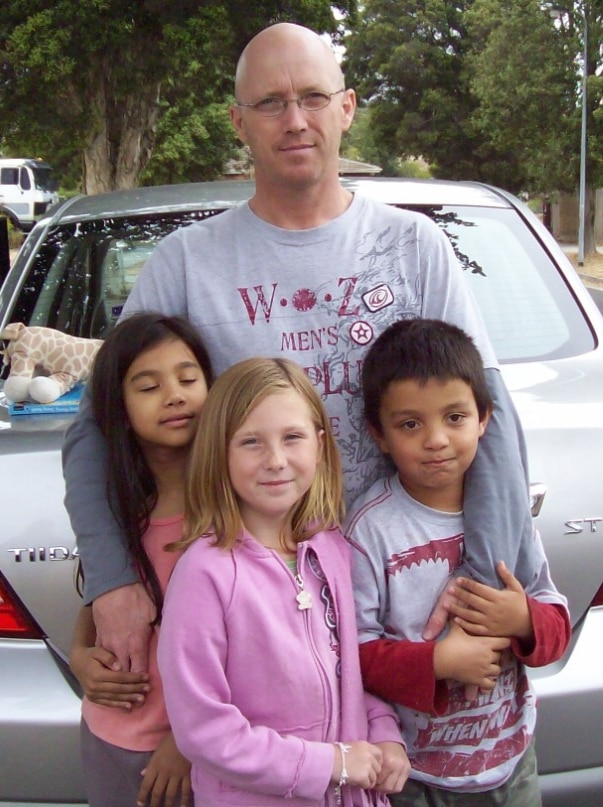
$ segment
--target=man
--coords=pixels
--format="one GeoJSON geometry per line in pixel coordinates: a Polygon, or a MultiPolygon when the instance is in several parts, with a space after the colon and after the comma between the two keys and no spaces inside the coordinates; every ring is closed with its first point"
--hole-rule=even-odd
{"type": "MultiPolygon", "coordinates": [[[[393,321],[409,315],[449,320],[471,334],[483,356],[496,409],[472,472],[465,501],[467,557],[465,571],[487,582],[496,581],[495,562],[503,559],[522,581],[531,574],[531,560],[520,555],[521,537],[531,530],[520,429],[479,314],[449,243],[437,226],[424,216],[378,204],[344,189],[338,179],[339,140],[352,123],[356,102],[353,90],[345,89],[342,73],[330,47],[311,30],[283,22],[261,31],[245,48],[237,68],[231,118],[239,138],[250,147],[255,160],[256,191],[249,203],[171,234],[159,246],[144,269],[123,311],[149,310],[184,315],[200,330],[217,374],[236,361],[256,354],[288,356],[302,365],[325,399],[341,452],[349,501],[371,484],[379,473],[379,453],[364,428],[359,392],[360,366],[368,345],[393,321]],[[501,518],[492,523],[493,501],[501,518]]],[[[86,579],[86,600],[92,602],[99,643],[114,652],[125,669],[144,670],[146,637],[154,614],[106,505],[102,467],[103,445],[85,404],[65,439],[66,503],[77,539],[86,579]]]]}

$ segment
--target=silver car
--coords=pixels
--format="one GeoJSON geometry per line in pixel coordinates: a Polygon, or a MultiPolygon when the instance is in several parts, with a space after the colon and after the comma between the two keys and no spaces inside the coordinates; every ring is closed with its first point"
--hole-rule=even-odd
{"type": "MultiPolygon", "coordinates": [[[[430,181],[359,179],[343,181],[347,188],[397,206],[417,209],[432,217],[449,236],[482,311],[506,380],[522,419],[528,441],[534,518],[544,541],[556,583],[569,599],[574,631],[571,647],[561,662],[532,672],[539,699],[537,748],[545,807],[599,807],[603,801],[603,366],[603,320],[586,289],[550,234],[523,204],[505,192],[479,184],[430,181]]],[[[85,803],[78,754],[79,691],[66,662],[78,601],[73,581],[77,549],[63,505],[60,446],[69,415],[9,415],[5,397],[0,395],[0,805],[85,803]]],[[[46,326],[84,337],[104,337],[114,325],[142,266],[161,238],[173,229],[216,214],[248,198],[254,190],[250,182],[227,182],[152,188],[70,199],[37,224],[24,243],[0,292],[0,329],[11,322],[46,326]]]]}

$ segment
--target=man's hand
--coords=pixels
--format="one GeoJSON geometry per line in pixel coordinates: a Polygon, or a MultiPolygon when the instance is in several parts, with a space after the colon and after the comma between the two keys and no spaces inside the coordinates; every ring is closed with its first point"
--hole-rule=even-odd
{"type": "Polygon", "coordinates": [[[525,642],[533,641],[533,628],[526,595],[523,588],[517,579],[507,568],[503,561],[497,564],[497,572],[505,587],[499,590],[466,578],[457,578],[455,582],[456,590],[449,609],[454,621],[470,634],[477,636],[504,636],[515,637],[525,642]]]}
{"type": "Polygon", "coordinates": [[[400,743],[388,741],[384,742],[376,743],[377,747],[381,749],[383,755],[382,760],[381,769],[377,778],[376,786],[376,790],[385,794],[401,792],[408,777],[411,768],[404,746],[400,743]]]}
{"type": "Polygon", "coordinates": [[[112,669],[119,671],[142,673],[148,672],[148,649],[152,623],[156,615],[156,609],[143,585],[138,582],[109,591],[95,600],[92,607],[97,636],[96,644],[113,653],[117,660],[112,669]]]}

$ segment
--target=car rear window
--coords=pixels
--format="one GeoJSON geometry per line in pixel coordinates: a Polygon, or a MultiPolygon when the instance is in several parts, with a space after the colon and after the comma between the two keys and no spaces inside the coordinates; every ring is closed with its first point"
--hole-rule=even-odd
{"type": "Polygon", "coordinates": [[[10,319],[31,325],[49,327],[76,336],[103,339],[117,322],[126,299],[142,267],[161,239],[178,227],[185,226],[220,211],[200,211],[191,213],[142,217],[104,219],[60,226],[47,236],[37,255],[18,296],[17,303],[10,319]]]}
{"type": "MultiPolygon", "coordinates": [[[[481,310],[498,359],[501,363],[563,358],[593,350],[593,335],[561,272],[529,227],[513,208],[432,206],[417,208],[434,219],[450,239],[481,310]]],[[[174,229],[221,211],[209,211],[124,218],[112,218],[61,226],[47,236],[21,289],[11,320],[54,328],[79,336],[101,338],[106,336],[119,317],[124,303],[143,265],[161,239],[174,229]]]]}
{"type": "Polygon", "coordinates": [[[594,349],[593,336],[587,321],[564,279],[560,269],[522,218],[513,208],[442,207],[438,208],[422,208],[422,212],[432,217],[447,234],[460,261],[481,311],[496,354],[501,363],[555,359],[580,354],[594,349]]]}

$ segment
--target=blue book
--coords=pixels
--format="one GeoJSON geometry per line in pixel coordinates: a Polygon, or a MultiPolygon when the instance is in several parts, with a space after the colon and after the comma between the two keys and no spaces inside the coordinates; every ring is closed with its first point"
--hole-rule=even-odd
{"type": "Polygon", "coordinates": [[[10,403],[8,408],[11,416],[51,414],[63,414],[77,412],[84,385],[80,383],[56,400],[50,403],[41,403],[29,401],[10,403]]]}

